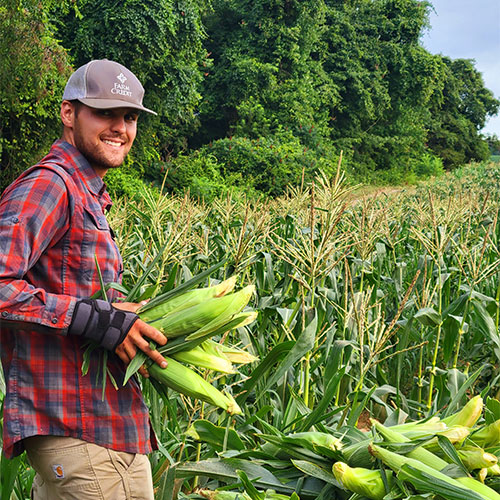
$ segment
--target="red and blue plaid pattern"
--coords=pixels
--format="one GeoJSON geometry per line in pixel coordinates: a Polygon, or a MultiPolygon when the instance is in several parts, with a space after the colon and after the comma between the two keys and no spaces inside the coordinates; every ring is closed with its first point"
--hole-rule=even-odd
{"type": "MultiPolygon", "coordinates": [[[[103,349],[96,349],[91,353],[88,374],[82,376],[82,365],[85,346],[81,339],[66,334],[77,299],[87,298],[101,289],[95,255],[105,283],[121,281],[122,261],[104,214],[112,204],[102,180],[76,148],[63,141],[57,141],[43,160],[20,176],[3,194],[0,200],[0,349],[7,390],[3,416],[3,453],[10,458],[23,452],[22,439],[35,435],[71,436],[117,450],[135,453],[147,453],[157,446],[154,435],[150,430],[148,412],[136,380],[132,379],[121,388],[126,367],[114,353],[108,353],[108,368],[118,384],[118,390],[108,381],[103,399],[99,373],[102,366],[103,349]]],[[[110,299],[116,298],[116,292],[109,292],[110,299]]]]}

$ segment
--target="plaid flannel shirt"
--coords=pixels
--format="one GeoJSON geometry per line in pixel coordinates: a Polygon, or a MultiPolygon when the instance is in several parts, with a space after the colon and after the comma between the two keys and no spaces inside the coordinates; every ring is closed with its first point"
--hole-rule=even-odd
{"type": "MultiPolygon", "coordinates": [[[[91,352],[87,375],[81,374],[86,341],[66,334],[77,299],[88,298],[101,288],[95,261],[96,256],[105,283],[121,281],[122,261],[104,213],[112,204],[102,180],[76,148],[63,141],[56,141],[47,156],[37,165],[27,170],[0,197],[0,350],[6,385],[3,419],[3,452],[9,459],[23,452],[22,439],[35,435],[71,436],[119,451],[147,453],[157,446],[139,386],[133,378],[122,388],[125,365],[114,353],[108,353],[107,367],[120,388],[115,389],[108,378],[103,399],[100,372],[104,350],[98,347],[91,352]]],[[[116,292],[109,292],[110,298],[116,298],[116,292]]]]}

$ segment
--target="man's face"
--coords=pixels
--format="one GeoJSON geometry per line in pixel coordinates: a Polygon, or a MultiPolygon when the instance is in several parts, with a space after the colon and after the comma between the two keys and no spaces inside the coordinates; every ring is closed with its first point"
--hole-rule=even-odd
{"type": "Polygon", "coordinates": [[[138,111],[132,108],[100,109],[91,108],[80,103],[75,110],[71,137],[73,145],[83,154],[99,175],[103,176],[109,168],[116,168],[122,164],[131,147],[136,135],[137,127],[138,111]]]}

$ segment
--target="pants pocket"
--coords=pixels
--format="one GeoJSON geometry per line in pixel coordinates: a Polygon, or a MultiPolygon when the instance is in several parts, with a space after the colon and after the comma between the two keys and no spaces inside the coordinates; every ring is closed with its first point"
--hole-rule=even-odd
{"type": "MultiPolygon", "coordinates": [[[[86,442],[73,440],[76,444],[69,446],[52,448],[50,444],[51,436],[30,443],[28,439],[26,445],[28,459],[37,473],[36,479],[33,484],[33,499],[38,500],[70,500],[103,499],[100,487],[90,461],[86,442]]],[[[54,438],[58,441],[62,438],[54,438]]]]}

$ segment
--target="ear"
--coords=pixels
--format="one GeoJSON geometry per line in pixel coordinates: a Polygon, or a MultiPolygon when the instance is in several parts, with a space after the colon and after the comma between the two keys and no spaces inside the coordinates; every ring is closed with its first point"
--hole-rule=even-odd
{"type": "Polygon", "coordinates": [[[60,111],[61,120],[64,126],[69,128],[73,128],[74,121],[75,115],[75,107],[70,101],[64,100],[61,104],[61,113],[60,111]]]}

